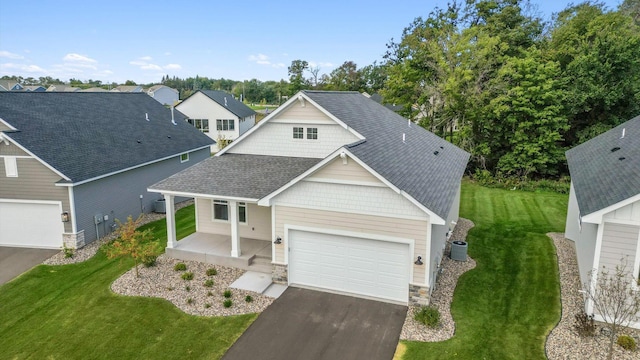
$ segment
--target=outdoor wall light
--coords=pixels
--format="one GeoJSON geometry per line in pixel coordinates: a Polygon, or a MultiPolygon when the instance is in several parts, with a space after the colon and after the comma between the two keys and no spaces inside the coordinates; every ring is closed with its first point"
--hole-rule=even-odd
{"type": "Polygon", "coordinates": [[[70,218],[69,213],[65,211],[61,213],[61,221],[64,222],[69,222],[70,218]]]}
{"type": "Polygon", "coordinates": [[[274,240],[274,244],[281,244],[282,242],[282,241],[281,237],[277,236],[275,242],[274,240]]]}
{"type": "Polygon", "coordinates": [[[421,256],[418,256],[416,262],[415,260],[414,264],[419,265],[423,265],[422,258],[421,256]]]}

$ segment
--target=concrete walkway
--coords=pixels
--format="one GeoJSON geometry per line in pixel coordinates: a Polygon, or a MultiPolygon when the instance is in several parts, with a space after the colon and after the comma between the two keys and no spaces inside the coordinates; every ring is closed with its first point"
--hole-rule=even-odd
{"type": "Polygon", "coordinates": [[[0,246],[0,285],[8,282],[19,275],[29,270],[60,251],[61,250],[49,249],[37,249],[31,248],[9,247],[0,246]]]}
{"type": "Polygon", "coordinates": [[[223,356],[224,360],[265,359],[294,359],[317,360],[354,359],[387,360],[392,359],[398,342],[401,329],[405,319],[407,307],[376,301],[310,290],[290,287],[267,308],[223,356]]]}

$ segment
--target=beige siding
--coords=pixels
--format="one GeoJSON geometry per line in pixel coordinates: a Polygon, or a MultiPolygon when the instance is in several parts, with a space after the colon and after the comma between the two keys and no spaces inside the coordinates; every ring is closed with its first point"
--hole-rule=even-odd
{"type": "MultiPolygon", "coordinates": [[[[17,158],[18,177],[6,177],[4,170],[4,159],[0,156],[0,198],[7,199],[32,200],[61,201],[63,210],[70,211],[70,206],[67,187],[61,187],[53,185],[62,178],[33,158],[17,158]]],[[[71,223],[67,222],[65,225],[65,232],[72,232],[71,223]]]]}
{"type": "Polygon", "coordinates": [[[0,122],[0,131],[6,131],[11,130],[6,124],[1,121],[0,122]]]}
{"type": "Polygon", "coordinates": [[[599,266],[600,270],[604,267],[611,270],[621,263],[621,258],[627,258],[628,266],[632,269],[634,264],[638,245],[638,241],[640,230],[640,226],[610,223],[604,223],[602,245],[600,255],[599,266]]]}
{"type": "Polygon", "coordinates": [[[384,185],[381,181],[360,165],[354,160],[349,158],[345,159],[340,158],[336,158],[307,178],[311,180],[316,179],[333,179],[341,181],[357,182],[374,183],[372,184],[384,185]]]}
{"type": "MultiPolygon", "coordinates": [[[[255,204],[248,204],[247,211],[248,224],[239,224],[238,228],[240,237],[263,240],[271,240],[271,213],[270,208],[259,206],[255,204]]],[[[228,221],[213,220],[213,213],[212,200],[208,199],[197,199],[198,232],[226,235],[231,236],[231,227],[228,221]]]]}
{"type": "Polygon", "coordinates": [[[303,123],[334,123],[334,121],[313,105],[305,101],[305,105],[304,108],[299,101],[296,101],[288,106],[288,107],[275,116],[270,121],[277,122],[291,120],[299,121],[303,123]]]}
{"type": "Polygon", "coordinates": [[[29,156],[27,153],[14,144],[10,142],[7,146],[3,141],[1,142],[0,143],[0,156],[6,155],[11,156],[29,156]]]}
{"type": "MultiPolygon", "coordinates": [[[[275,235],[283,237],[285,225],[307,226],[309,227],[375,234],[403,238],[414,239],[414,254],[426,254],[427,220],[392,219],[387,217],[345,213],[279,206],[275,207],[275,235]]],[[[424,266],[413,265],[413,282],[419,284],[425,284],[425,275],[424,266]]],[[[274,261],[284,263],[284,245],[276,245],[276,253],[274,261]]]]}

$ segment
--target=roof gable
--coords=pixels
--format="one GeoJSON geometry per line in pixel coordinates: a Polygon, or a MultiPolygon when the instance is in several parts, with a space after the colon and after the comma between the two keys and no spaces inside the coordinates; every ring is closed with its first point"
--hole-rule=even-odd
{"type": "Polygon", "coordinates": [[[640,115],[567,151],[566,155],[573,184],[581,216],[585,216],[625,201],[640,194],[640,115]]]}
{"type": "Polygon", "coordinates": [[[232,95],[227,93],[223,91],[213,90],[198,90],[198,92],[202,93],[223,107],[237,116],[241,118],[249,117],[255,115],[255,111],[250,108],[241,102],[235,99],[232,95]]]}
{"type": "Polygon", "coordinates": [[[174,110],[175,125],[173,125],[171,111],[144,93],[86,93],[80,92],[66,93],[22,92],[18,93],[6,92],[0,94],[0,118],[15,130],[6,133],[12,140],[75,183],[138,166],[189,151],[210,146],[213,141],[185,121],[185,116],[174,110]]]}

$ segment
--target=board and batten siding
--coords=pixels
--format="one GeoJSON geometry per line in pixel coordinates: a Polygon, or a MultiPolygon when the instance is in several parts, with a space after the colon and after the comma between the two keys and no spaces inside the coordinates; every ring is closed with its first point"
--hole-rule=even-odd
{"type": "Polygon", "coordinates": [[[295,102],[257,129],[246,138],[229,149],[229,153],[318,158],[324,158],[342,146],[360,140],[355,135],[340,125],[309,103],[302,107],[299,102],[295,102]],[[304,139],[293,139],[293,127],[304,127],[304,139]],[[318,139],[307,139],[307,127],[318,128],[318,139]]]}
{"type": "Polygon", "coordinates": [[[189,153],[189,161],[182,163],[179,156],[174,157],[158,162],[79,185],[73,187],[78,225],[78,231],[85,230],[85,240],[87,244],[109,233],[114,229],[115,218],[124,223],[130,214],[135,220],[142,212],[148,213],[153,211],[156,200],[163,198],[161,194],[146,191],[148,187],[209,157],[210,153],[208,147],[200,150],[189,153]],[[108,220],[96,226],[94,219],[95,215],[108,215],[108,220]]]}
{"type": "Polygon", "coordinates": [[[599,270],[604,267],[610,271],[614,270],[616,266],[620,265],[623,258],[627,260],[627,267],[633,267],[637,255],[639,236],[640,238],[640,226],[606,222],[604,223],[602,243],[599,262],[599,270]]]}
{"type": "MultiPolygon", "coordinates": [[[[238,229],[240,238],[246,238],[269,241],[271,238],[271,208],[249,203],[247,206],[247,224],[239,223],[238,229]]],[[[229,221],[213,220],[213,203],[211,199],[196,198],[197,232],[231,236],[231,226],[229,221]]]]}
{"type": "MultiPolygon", "coordinates": [[[[339,230],[362,233],[366,238],[366,234],[374,234],[411,239],[414,239],[414,253],[424,254],[426,250],[426,241],[428,221],[424,220],[412,220],[342,212],[319,210],[296,207],[274,205],[275,209],[275,232],[276,236],[284,237],[285,224],[315,228],[339,230]]],[[[413,265],[413,277],[412,282],[418,284],[425,284],[425,275],[424,266],[413,265]]],[[[274,263],[284,263],[284,241],[282,245],[276,245],[274,263]]]]}
{"type": "MultiPolygon", "coordinates": [[[[66,187],[55,186],[55,183],[61,180],[61,177],[45,166],[39,161],[34,158],[17,157],[16,161],[18,173],[18,177],[6,177],[4,161],[4,157],[0,155],[0,199],[40,201],[61,201],[63,211],[70,211],[70,205],[68,191],[66,187]]],[[[72,226],[70,221],[64,224],[64,232],[72,232],[72,226]]],[[[0,148],[5,147],[10,147],[0,143],[0,148]]]]}

